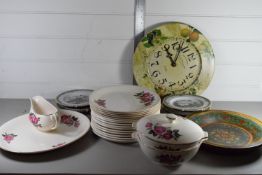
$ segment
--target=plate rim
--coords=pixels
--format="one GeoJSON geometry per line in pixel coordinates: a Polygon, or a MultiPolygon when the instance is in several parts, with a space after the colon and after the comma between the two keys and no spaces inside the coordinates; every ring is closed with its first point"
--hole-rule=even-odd
{"type": "Polygon", "coordinates": [[[89,100],[90,106],[92,109],[95,108],[100,109],[107,112],[112,113],[118,113],[122,114],[131,113],[143,113],[145,111],[156,108],[157,108],[159,104],[161,107],[161,99],[159,95],[154,91],[145,87],[144,87],[137,85],[126,84],[122,84],[120,85],[116,85],[103,87],[96,90],[89,96],[89,100]],[[95,96],[101,91],[108,90],[106,89],[113,88],[124,88],[126,87],[135,88],[139,88],[147,91],[154,95],[154,97],[156,97],[157,98],[155,103],[154,105],[146,106],[140,110],[139,110],[131,111],[133,110],[127,111],[121,111],[117,110],[107,109],[103,107],[102,107],[95,103],[95,96]]]}
{"type": "MultiPolygon", "coordinates": [[[[20,151],[16,151],[5,149],[2,145],[0,141],[0,149],[1,149],[8,152],[20,154],[35,154],[45,152],[52,151],[57,149],[62,148],[75,142],[82,138],[83,136],[87,134],[91,127],[91,123],[87,116],[76,111],[68,110],[61,109],[60,111],[69,112],[78,113],[79,116],[79,114],[83,115],[83,118],[86,118],[87,123],[88,127],[89,128],[86,128],[84,132],[72,141],[66,143],[61,146],[55,147],[49,149],[36,151],[30,151],[32,152],[28,151],[26,152],[20,151]]],[[[7,121],[0,126],[0,131],[2,127],[3,126],[7,123],[12,121],[13,120],[14,120],[19,117],[26,116],[27,114],[27,113],[20,115],[19,115],[7,121]]]]}
{"type": "MultiPolygon", "coordinates": [[[[262,125],[262,121],[259,119],[250,115],[235,111],[228,110],[224,110],[214,109],[215,110],[211,110],[200,112],[198,112],[188,115],[187,118],[193,121],[192,118],[196,116],[196,115],[200,115],[213,112],[217,113],[228,114],[233,114],[238,115],[255,123],[258,124],[262,125]]],[[[256,142],[255,143],[257,144],[251,144],[247,147],[241,147],[227,146],[223,146],[215,144],[212,144],[212,142],[208,142],[208,140],[204,142],[203,143],[209,146],[213,146],[214,147],[226,149],[239,150],[250,149],[262,146],[262,138],[261,138],[256,142]]],[[[243,129],[242,127],[241,129],[243,129]]]]}

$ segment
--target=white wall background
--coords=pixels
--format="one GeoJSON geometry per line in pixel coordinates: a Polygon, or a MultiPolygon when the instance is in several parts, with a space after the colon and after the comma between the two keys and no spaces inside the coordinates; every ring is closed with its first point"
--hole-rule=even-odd
{"type": "MultiPolygon", "coordinates": [[[[132,69],[134,10],[134,0],[0,0],[0,98],[25,98],[35,95],[42,95],[48,98],[53,98],[62,91],[77,88],[87,88],[92,89],[115,84],[132,84],[132,69]]],[[[168,21],[179,21],[187,23],[196,27],[211,41],[216,57],[216,70],[212,81],[209,87],[203,95],[213,100],[240,101],[262,101],[262,0],[146,0],[146,28],[158,23],[168,21]]]]}

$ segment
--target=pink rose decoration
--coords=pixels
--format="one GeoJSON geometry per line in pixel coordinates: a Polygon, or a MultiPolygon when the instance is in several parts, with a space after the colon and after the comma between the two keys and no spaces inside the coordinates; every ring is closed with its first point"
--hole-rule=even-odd
{"type": "Polygon", "coordinates": [[[37,125],[40,119],[41,118],[37,118],[33,113],[30,113],[29,116],[29,120],[35,125],[37,125]]]}
{"type": "Polygon", "coordinates": [[[153,124],[151,122],[147,122],[149,123],[146,123],[145,127],[148,128],[152,128],[153,124]]]}
{"type": "Polygon", "coordinates": [[[18,136],[14,134],[10,134],[4,133],[6,134],[2,134],[4,140],[8,143],[10,143],[14,138],[14,137],[18,136]]]}
{"type": "Polygon", "coordinates": [[[73,125],[74,122],[71,117],[66,115],[62,115],[61,118],[61,123],[63,123],[70,126],[73,125]]]}
{"type": "Polygon", "coordinates": [[[169,140],[172,139],[176,140],[180,137],[182,136],[179,132],[179,130],[178,129],[174,129],[168,128],[170,127],[166,128],[162,126],[158,123],[154,124],[150,122],[147,122],[145,126],[147,131],[149,131],[148,133],[153,135],[153,137],[157,137],[161,139],[169,140]]]}
{"type": "Polygon", "coordinates": [[[75,121],[74,127],[78,128],[80,125],[81,124],[77,121],[76,123],[75,121]]]}
{"type": "Polygon", "coordinates": [[[173,136],[172,137],[172,132],[171,131],[167,131],[167,132],[163,134],[163,138],[167,140],[170,140],[173,136]]]}
{"type": "Polygon", "coordinates": [[[61,118],[60,123],[62,123],[68,126],[72,126],[76,127],[76,128],[80,126],[80,122],[77,117],[72,116],[68,115],[62,115],[61,118]]]}
{"type": "Polygon", "coordinates": [[[148,92],[145,92],[143,91],[134,95],[135,96],[139,99],[140,99],[140,101],[142,104],[143,102],[145,106],[151,105],[152,101],[153,103],[154,97],[154,96],[148,92]]]}
{"type": "Polygon", "coordinates": [[[161,126],[155,126],[154,131],[156,134],[160,135],[166,131],[166,128],[161,126]]]}
{"type": "Polygon", "coordinates": [[[106,100],[99,99],[94,101],[99,105],[100,106],[101,106],[105,108],[106,104],[106,100]]]}

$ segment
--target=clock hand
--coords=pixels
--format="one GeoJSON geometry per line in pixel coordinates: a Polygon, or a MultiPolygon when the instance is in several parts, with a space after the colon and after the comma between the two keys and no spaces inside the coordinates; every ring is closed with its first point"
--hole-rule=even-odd
{"type": "Polygon", "coordinates": [[[166,52],[166,57],[169,58],[170,62],[171,62],[171,66],[174,67],[175,65],[175,61],[174,63],[172,56],[174,55],[170,53],[169,50],[170,46],[167,44],[166,43],[162,49],[166,52]]]}
{"type": "Polygon", "coordinates": [[[179,48],[178,46],[177,50],[174,60],[173,58],[173,63],[176,67],[176,62],[180,53],[182,49],[182,46],[184,42],[182,42],[179,44],[179,48]]]}

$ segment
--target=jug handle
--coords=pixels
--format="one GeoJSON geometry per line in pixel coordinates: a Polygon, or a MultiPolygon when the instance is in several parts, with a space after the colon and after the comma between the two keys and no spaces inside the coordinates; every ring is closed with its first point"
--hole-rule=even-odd
{"type": "Polygon", "coordinates": [[[33,99],[31,98],[29,98],[30,102],[30,108],[29,113],[34,113],[35,115],[35,112],[33,104],[33,99]]]}
{"type": "Polygon", "coordinates": [[[58,124],[58,112],[54,113],[56,114],[51,114],[51,116],[49,116],[53,119],[51,120],[55,120],[55,124],[53,128],[50,128],[53,130],[57,128],[58,124]]]}

